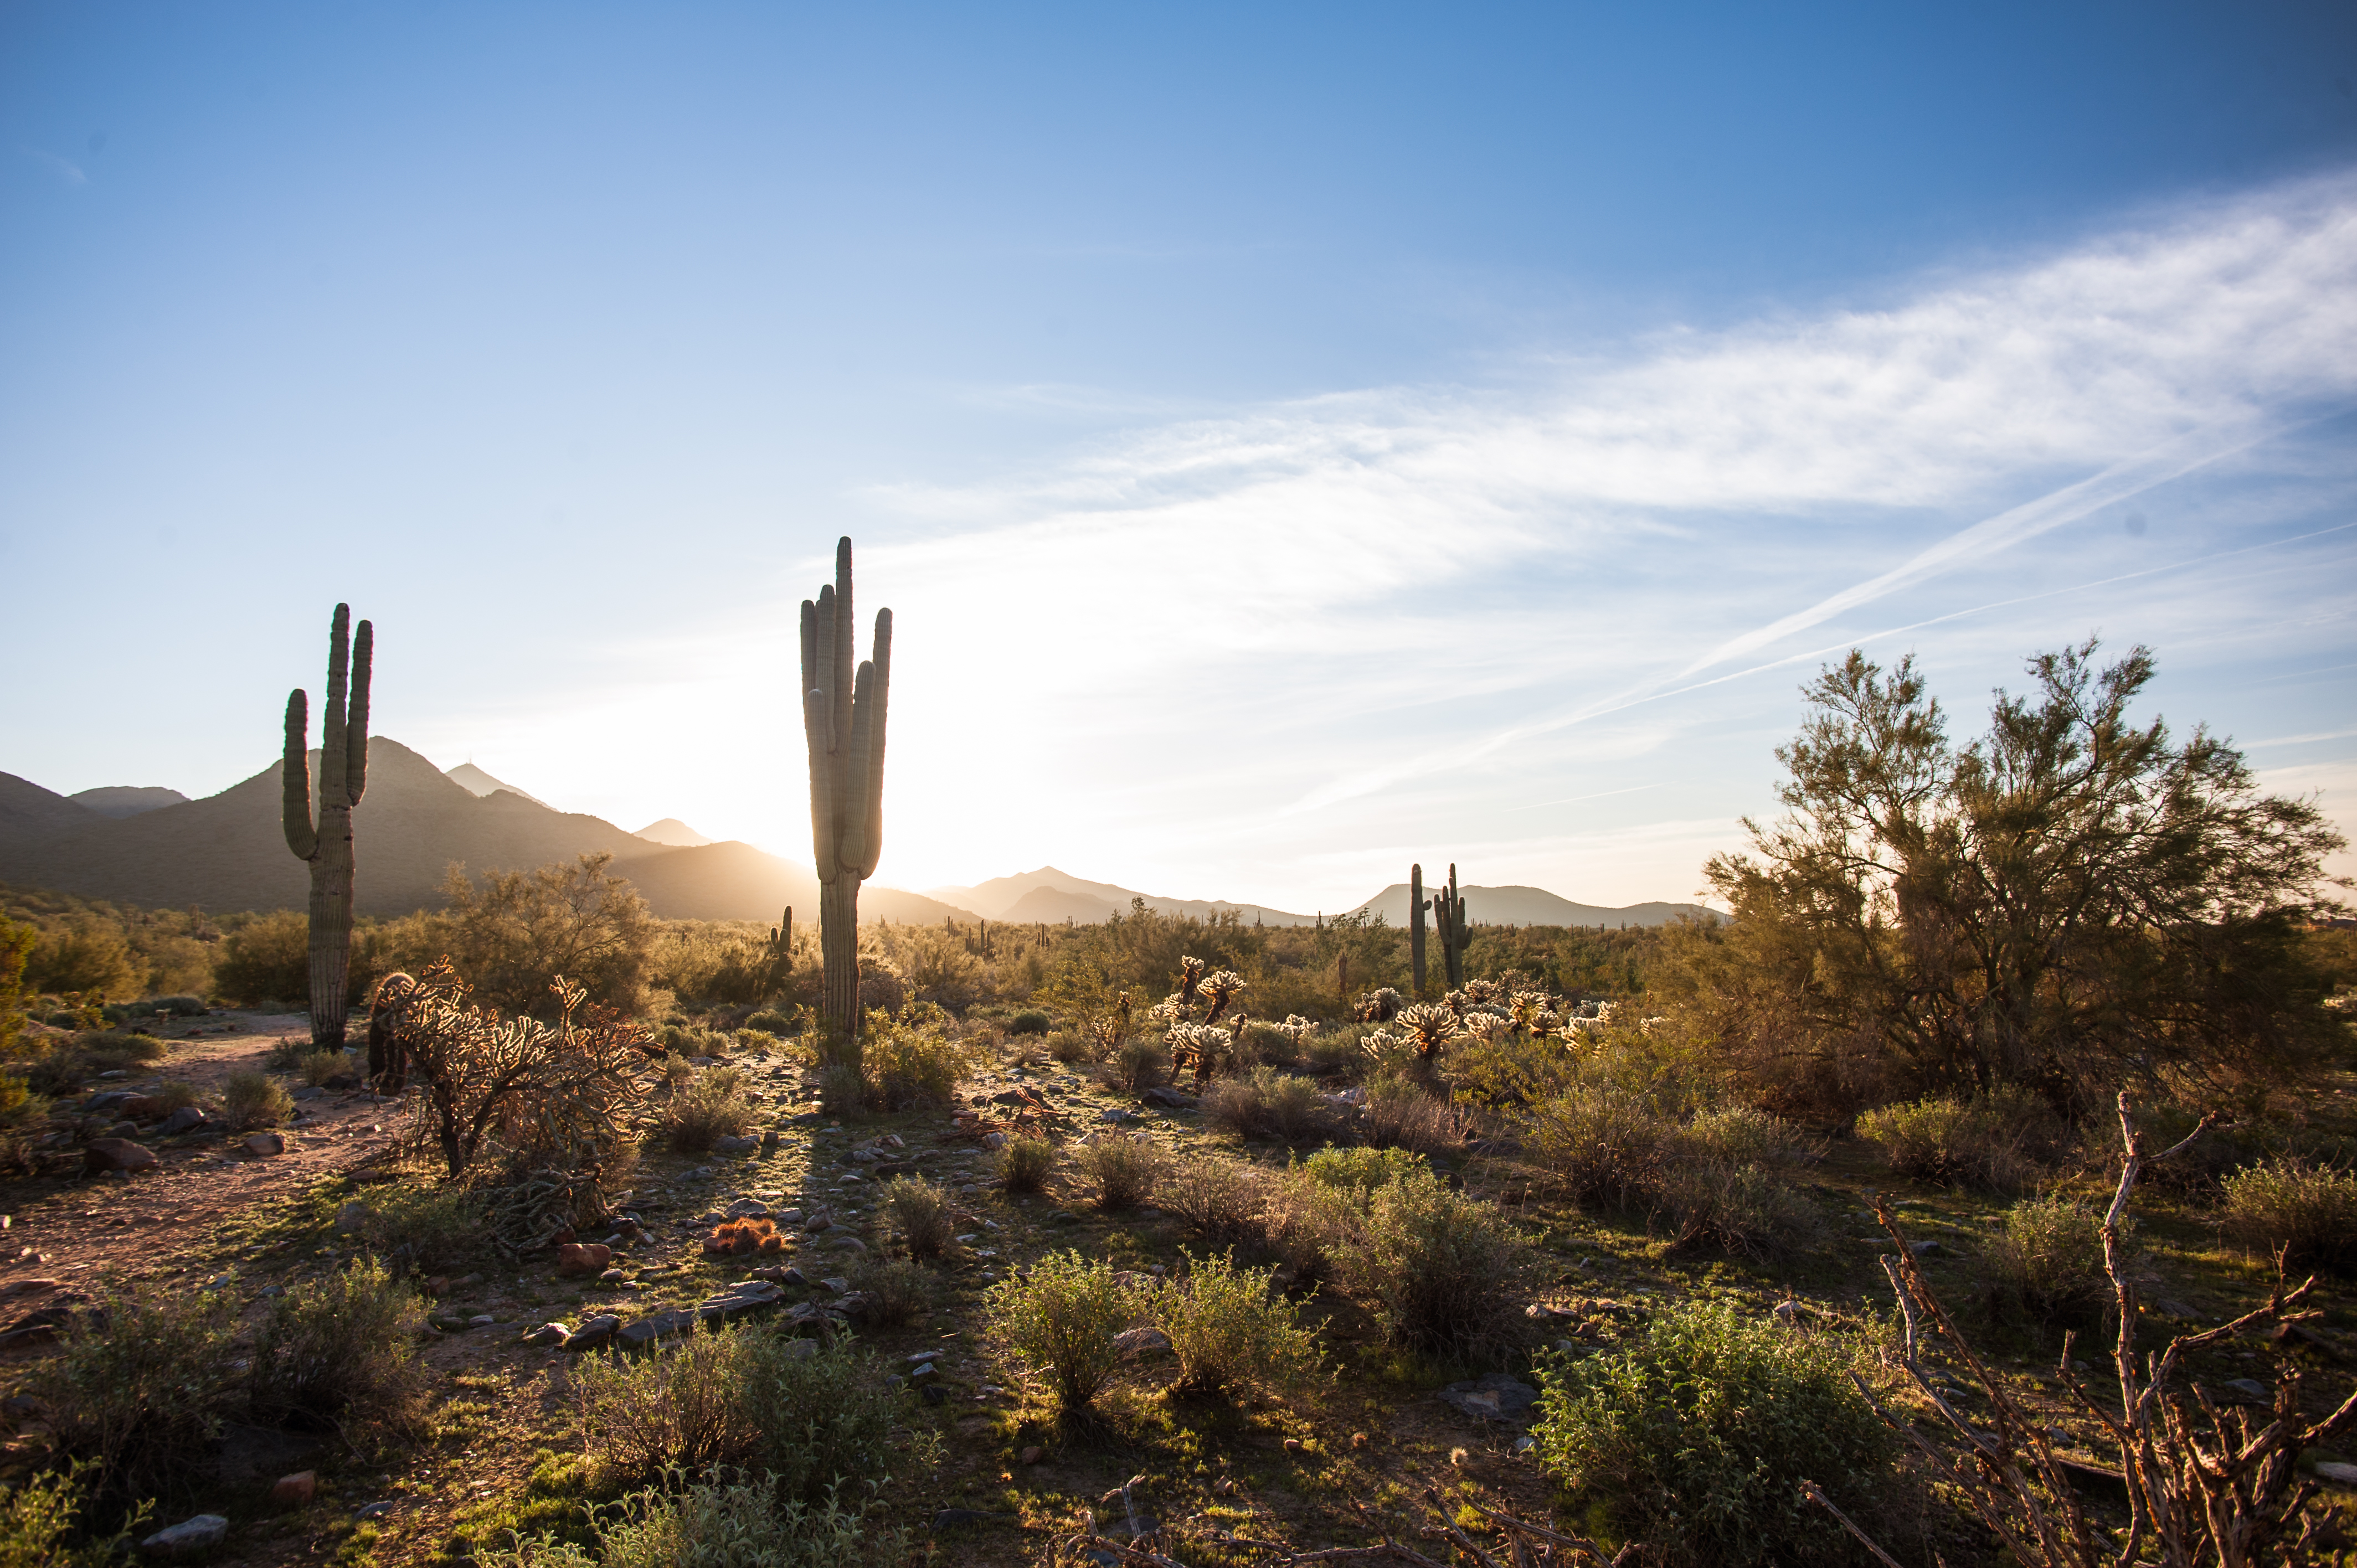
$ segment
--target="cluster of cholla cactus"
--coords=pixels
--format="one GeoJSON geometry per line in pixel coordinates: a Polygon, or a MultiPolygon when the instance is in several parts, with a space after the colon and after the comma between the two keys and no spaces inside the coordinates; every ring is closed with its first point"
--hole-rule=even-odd
{"type": "Polygon", "coordinates": [[[1207,1082],[1222,1062],[1236,1059],[1246,1016],[1239,1012],[1225,1027],[1211,1022],[1182,1021],[1172,1026],[1166,1035],[1166,1044],[1171,1055],[1173,1077],[1191,1070],[1199,1086],[1207,1082]]]}
{"type": "Polygon", "coordinates": [[[1354,1005],[1353,1015],[1357,1021],[1387,1024],[1396,1018],[1405,1004],[1404,999],[1395,989],[1386,986],[1361,995],[1354,1005]]]}
{"type": "MultiPolygon", "coordinates": [[[[1558,1041],[1567,1047],[1577,1046],[1582,1033],[1599,1022],[1597,1014],[1583,1016],[1577,1004],[1529,983],[1521,973],[1512,972],[1496,979],[1472,979],[1448,992],[1441,1002],[1408,1005],[1385,1021],[1394,1026],[1367,1036],[1362,1047],[1370,1056],[1381,1058],[1407,1048],[1422,1064],[1431,1064],[1453,1046],[1521,1038],[1558,1041]]],[[[1609,1020],[1610,1004],[1598,1010],[1609,1020]]],[[[1372,1021],[1362,1004],[1361,1019],[1372,1021]]]]}
{"type": "MultiPolygon", "coordinates": [[[[1222,1017],[1248,984],[1235,970],[1212,970],[1206,960],[1189,955],[1181,957],[1178,988],[1148,1012],[1148,1018],[1165,1030],[1165,1044],[1171,1054],[1174,1076],[1192,1069],[1199,1083],[1207,1082],[1222,1059],[1234,1059],[1249,1016],[1239,1007],[1222,1026],[1222,1017]]],[[[1126,1021],[1126,993],[1123,1017],[1126,1021]]]]}
{"type": "Polygon", "coordinates": [[[1084,1028],[1101,1054],[1108,1054],[1118,1048],[1130,1033],[1133,1007],[1130,993],[1125,990],[1118,993],[1112,1009],[1086,1019],[1084,1028]]]}
{"type": "Polygon", "coordinates": [[[1286,1038],[1290,1045],[1297,1048],[1302,1041],[1318,1031],[1320,1026],[1317,1022],[1297,1015],[1289,1015],[1283,1022],[1267,1026],[1275,1032],[1286,1038]]]}

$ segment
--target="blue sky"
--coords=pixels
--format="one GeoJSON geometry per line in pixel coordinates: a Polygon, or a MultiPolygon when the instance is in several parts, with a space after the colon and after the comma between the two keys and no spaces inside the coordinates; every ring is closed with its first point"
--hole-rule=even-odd
{"type": "Polygon", "coordinates": [[[899,617],[883,881],[922,887],[1040,864],[1182,896],[1345,907],[1421,860],[1605,903],[1683,896],[1770,795],[1803,679],[1850,643],[1918,655],[1966,726],[2029,653],[2094,634],[2158,650],[2155,710],[2233,735],[2270,779],[2357,824],[2357,14],[2343,4],[2138,4],[2050,6],[737,7],[0,5],[0,566],[19,677],[0,684],[0,767],[58,789],[145,782],[210,793],[266,764],[285,688],[317,684],[327,609],[342,597],[379,625],[378,731],[632,827],[664,814],[806,857],[791,626],[839,532],[859,541],[862,598],[899,617]]]}

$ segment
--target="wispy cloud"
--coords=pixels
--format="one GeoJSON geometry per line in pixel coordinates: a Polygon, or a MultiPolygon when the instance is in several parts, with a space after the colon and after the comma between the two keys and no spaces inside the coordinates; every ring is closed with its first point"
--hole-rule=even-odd
{"type": "Polygon", "coordinates": [[[87,174],[80,165],[61,155],[27,145],[20,145],[18,150],[21,155],[67,185],[80,186],[87,183],[87,174]]]}

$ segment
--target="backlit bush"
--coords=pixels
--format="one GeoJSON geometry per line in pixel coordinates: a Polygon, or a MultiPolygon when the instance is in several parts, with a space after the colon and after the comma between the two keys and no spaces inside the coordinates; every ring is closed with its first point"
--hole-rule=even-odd
{"type": "Polygon", "coordinates": [[[1313,1333],[1300,1322],[1298,1306],[1271,1294],[1271,1270],[1237,1269],[1225,1255],[1189,1259],[1183,1274],[1157,1285],[1147,1312],[1170,1340],[1178,1366],[1178,1387],[1199,1390],[1249,1384],[1281,1391],[1295,1388],[1316,1375],[1320,1362],[1313,1333]]]}
{"type": "Polygon", "coordinates": [[[1289,1143],[1302,1140],[1324,1129],[1331,1121],[1316,1081],[1264,1066],[1254,1069],[1248,1076],[1221,1079],[1211,1086],[1202,1101],[1203,1113],[1212,1123],[1244,1136],[1274,1137],[1289,1143]]]}
{"type": "Polygon", "coordinates": [[[1429,1173],[1421,1171],[1372,1190],[1363,1219],[1336,1251],[1344,1287],[1371,1306],[1394,1342],[1445,1362],[1462,1365],[1495,1361],[1521,1341],[1528,1284],[1527,1252],[1496,1206],[1451,1191],[1429,1173]]]}
{"type": "Polygon", "coordinates": [[[985,1296],[988,1343],[1012,1374],[1052,1399],[1061,1410],[1077,1411],[1088,1408],[1112,1380],[1121,1365],[1114,1337],[1134,1325],[1149,1304],[1146,1294],[1120,1280],[1109,1262],[1083,1259],[1076,1251],[1045,1255],[1032,1270],[1029,1279],[1011,1278],[994,1285],[985,1296]]]}
{"type": "Polygon", "coordinates": [[[741,1136],[753,1124],[757,1111],[746,1093],[742,1074],[734,1068],[716,1067],[694,1071],[676,1082],[662,1117],[665,1141],[676,1153],[709,1152],[722,1136],[741,1136]]]}
{"type": "Polygon", "coordinates": [[[273,1420],[340,1431],[351,1438],[366,1431],[393,1436],[415,1426],[423,1406],[423,1371],[414,1359],[415,1338],[424,1323],[424,1311],[413,1291],[371,1257],[321,1281],[296,1282],[274,1301],[260,1332],[254,1357],[255,1406],[273,1420]]]}
{"type": "Polygon", "coordinates": [[[1159,1206],[1181,1218],[1196,1233],[1219,1245],[1232,1245],[1255,1236],[1261,1218],[1261,1182],[1254,1168],[1242,1161],[1215,1155],[1196,1155],[1174,1161],[1157,1192],[1159,1206]]]}
{"type": "Polygon", "coordinates": [[[1082,1175],[1095,1187],[1097,1206],[1109,1210],[1135,1207],[1152,1194],[1166,1165],[1161,1154],[1149,1140],[1107,1133],[1082,1150],[1078,1164],[1082,1175]]]}
{"type": "Polygon", "coordinates": [[[2346,1169],[2291,1157],[2265,1161],[2224,1176],[2222,1213],[2227,1236],[2261,1255],[2285,1251],[2287,1266],[2320,1266],[2341,1269],[2357,1261],[2357,1175],[2346,1169]]]}
{"type": "Polygon", "coordinates": [[[276,1126],[291,1116],[295,1104],[289,1092],[274,1079],[259,1071],[244,1070],[230,1074],[221,1090],[221,1106],[225,1119],[234,1130],[276,1126]]]}
{"type": "Polygon", "coordinates": [[[63,1331],[58,1352],[30,1369],[26,1389],[41,1405],[63,1456],[94,1462],[96,1484],[111,1494],[134,1498],[182,1493],[207,1444],[217,1436],[241,1390],[234,1347],[239,1305],[231,1289],[152,1293],[101,1285],[87,1315],[76,1316],[63,1331]]]}
{"type": "Polygon", "coordinates": [[[2004,1232],[1988,1250],[1988,1260],[2000,1291],[2041,1321],[2083,1326],[2100,1323],[2114,1297],[2104,1265],[2099,1213],[2068,1197],[2051,1197],[2018,1201],[2006,1214],[2004,1232]]]}
{"type": "Polygon", "coordinates": [[[949,1036],[940,1021],[905,1022],[880,1012],[870,1012],[863,1040],[861,1066],[865,1101],[868,1109],[888,1112],[949,1103],[961,1079],[972,1067],[968,1047],[949,1036]]]}
{"type": "Polygon", "coordinates": [[[883,1187],[878,1213],[888,1240],[915,1259],[936,1258],[949,1246],[955,1227],[950,1197],[940,1187],[922,1177],[895,1177],[883,1187]]]}
{"type": "Polygon", "coordinates": [[[2035,1180],[2061,1138],[2061,1130],[2048,1106],[2026,1091],[2007,1087],[1982,1098],[1933,1097],[1867,1112],[1857,1118],[1857,1134],[1879,1145],[1892,1170],[1901,1175],[1936,1184],[1975,1187],[1999,1193],[2017,1191],[2035,1180]]]}

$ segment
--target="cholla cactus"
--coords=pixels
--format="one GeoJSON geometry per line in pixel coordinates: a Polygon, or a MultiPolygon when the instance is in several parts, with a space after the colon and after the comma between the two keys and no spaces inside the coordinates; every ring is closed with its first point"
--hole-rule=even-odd
{"type": "Polygon", "coordinates": [[[1283,1023],[1269,1026],[1273,1029],[1285,1036],[1291,1045],[1297,1047],[1303,1039],[1315,1033],[1320,1027],[1318,1023],[1297,1015],[1289,1015],[1283,1023]]]}
{"type": "Polygon", "coordinates": [[[1147,1018],[1151,1026],[1167,1028],[1184,1020],[1189,1010],[1188,1000],[1178,993],[1172,993],[1148,1011],[1147,1018]]]}
{"type": "Polygon", "coordinates": [[[1551,999],[1542,992],[1525,990],[1513,993],[1507,1005],[1507,1012],[1518,1028],[1533,1034],[1544,1033],[1553,1015],[1548,1004],[1551,999]]]}
{"type": "Polygon", "coordinates": [[[1203,976],[1200,991],[1200,997],[1210,1004],[1205,1023],[1216,1023],[1230,1002],[1247,988],[1247,983],[1238,972],[1222,970],[1203,976]]]}
{"type": "Polygon", "coordinates": [[[1208,1081],[1218,1058],[1231,1047],[1232,1040],[1228,1031],[1211,1025],[1182,1022],[1172,1026],[1166,1038],[1172,1058],[1173,1078],[1191,1069],[1199,1085],[1208,1081]]]}
{"type": "Polygon", "coordinates": [[[1396,1017],[1404,1004],[1404,1000],[1395,989],[1385,986],[1360,997],[1354,1010],[1354,1017],[1360,1022],[1388,1023],[1396,1017]]]}
{"type": "Polygon", "coordinates": [[[1406,1042],[1402,1036],[1394,1035],[1386,1030],[1377,1029],[1361,1039],[1361,1049],[1369,1058],[1380,1060],[1401,1048],[1406,1042]]]}
{"type": "Polygon", "coordinates": [[[1426,1004],[1421,1004],[1404,1009],[1395,1021],[1405,1032],[1405,1039],[1414,1046],[1418,1058],[1427,1062],[1437,1058],[1448,1043],[1461,1034],[1458,1017],[1448,1007],[1426,1004]]]}
{"type": "Polygon", "coordinates": [[[1178,1010],[1182,1014],[1194,1004],[1198,988],[1203,980],[1208,969],[1207,961],[1192,956],[1181,956],[1179,976],[1180,987],[1176,995],[1178,1010]]]}
{"type": "Polygon", "coordinates": [[[1486,979],[1468,979],[1462,988],[1469,1004],[1476,1005],[1487,1005],[1503,1003],[1510,993],[1507,983],[1499,980],[1486,979]]]}
{"type": "Polygon", "coordinates": [[[1485,1043],[1491,1043],[1513,1032],[1516,1026],[1515,1021],[1506,1015],[1486,1009],[1469,1011],[1460,1024],[1464,1035],[1485,1043]]]}

